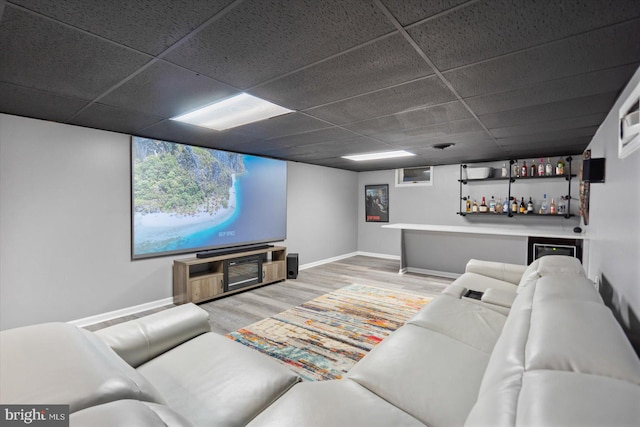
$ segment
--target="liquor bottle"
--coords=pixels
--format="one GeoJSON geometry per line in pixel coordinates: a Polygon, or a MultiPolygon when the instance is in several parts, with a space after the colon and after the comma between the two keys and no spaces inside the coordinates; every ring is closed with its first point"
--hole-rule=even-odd
{"type": "Polygon", "coordinates": [[[527,206],[527,213],[532,213],[534,212],[534,208],[532,200],[532,199],[530,196],[527,206]]]}
{"type": "Polygon", "coordinates": [[[561,196],[561,200],[558,204],[557,209],[557,213],[560,214],[566,214],[567,212],[567,200],[566,196],[561,196]]]}
{"type": "Polygon", "coordinates": [[[527,177],[528,173],[528,170],[526,165],[526,161],[523,160],[523,164],[522,164],[520,176],[523,177],[527,177]]]}
{"type": "Polygon", "coordinates": [[[515,196],[512,198],[511,209],[512,213],[518,213],[518,204],[517,199],[515,196]]]}
{"type": "Polygon", "coordinates": [[[548,176],[552,176],[553,174],[553,167],[550,161],[550,159],[549,157],[545,166],[545,175],[548,176]]]}
{"type": "Polygon", "coordinates": [[[503,163],[501,172],[501,176],[504,177],[508,177],[508,171],[506,165],[506,163],[503,163]]]}
{"type": "Polygon", "coordinates": [[[561,158],[559,158],[556,168],[556,175],[564,175],[564,165],[565,167],[564,160],[561,158]]]}
{"type": "Polygon", "coordinates": [[[540,210],[539,214],[547,214],[548,212],[547,197],[545,192],[543,199],[540,210]]]}
{"type": "Polygon", "coordinates": [[[470,196],[467,196],[466,203],[466,212],[469,213],[471,212],[471,205],[470,196]]]}
{"type": "Polygon", "coordinates": [[[549,210],[549,213],[553,215],[557,213],[556,210],[556,204],[554,199],[552,198],[549,210]]]}
{"type": "Polygon", "coordinates": [[[475,200],[474,200],[472,208],[472,212],[475,213],[477,213],[479,208],[478,207],[477,201],[475,200]]]}
{"type": "Polygon", "coordinates": [[[533,177],[537,176],[537,168],[535,164],[535,160],[536,159],[532,160],[532,163],[530,167],[529,176],[533,177]]]}
{"type": "Polygon", "coordinates": [[[479,207],[479,212],[484,213],[488,212],[488,206],[487,206],[485,201],[485,197],[483,195],[480,206],[479,207]]]}
{"type": "Polygon", "coordinates": [[[489,212],[494,213],[496,212],[496,201],[494,197],[495,196],[492,196],[489,202],[489,212]]]}
{"type": "Polygon", "coordinates": [[[513,162],[512,171],[511,177],[519,177],[520,175],[520,169],[517,160],[513,162]]]}
{"type": "Polygon", "coordinates": [[[524,200],[524,197],[522,197],[521,200],[519,208],[519,212],[520,214],[524,214],[528,211],[527,210],[524,200]]]}
{"type": "Polygon", "coordinates": [[[540,158],[540,162],[538,166],[538,176],[544,176],[545,174],[545,167],[543,162],[544,162],[543,158],[540,158]]]}
{"type": "Polygon", "coordinates": [[[509,201],[508,197],[505,197],[504,202],[502,208],[502,213],[507,214],[508,214],[509,210],[509,201]]]}
{"type": "Polygon", "coordinates": [[[495,213],[497,214],[501,214],[503,211],[503,206],[502,199],[499,198],[495,206],[495,213]]]}

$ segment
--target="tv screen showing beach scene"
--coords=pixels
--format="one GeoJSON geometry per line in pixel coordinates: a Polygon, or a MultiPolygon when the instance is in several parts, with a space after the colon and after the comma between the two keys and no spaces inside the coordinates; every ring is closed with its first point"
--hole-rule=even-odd
{"type": "Polygon", "coordinates": [[[285,161],[194,146],[140,137],[132,137],[131,149],[132,171],[132,259],[138,259],[173,254],[196,252],[211,249],[280,241],[286,239],[286,213],[287,165],[285,161]]]}

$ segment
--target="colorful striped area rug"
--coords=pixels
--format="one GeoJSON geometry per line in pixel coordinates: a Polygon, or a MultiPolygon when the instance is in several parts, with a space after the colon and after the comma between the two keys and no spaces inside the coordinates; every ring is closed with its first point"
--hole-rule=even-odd
{"type": "Polygon", "coordinates": [[[287,365],[305,380],[316,381],[342,378],[365,354],[392,332],[401,326],[432,298],[356,284],[349,286],[321,296],[298,306],[228,334],[227,337],[264,353],[287,365]]]}

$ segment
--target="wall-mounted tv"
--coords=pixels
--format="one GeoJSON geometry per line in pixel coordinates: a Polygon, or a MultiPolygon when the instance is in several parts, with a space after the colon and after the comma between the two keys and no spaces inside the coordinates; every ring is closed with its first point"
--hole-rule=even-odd
{"type": "Polygon", "coordinates": [[[281,241],[286,238],[287,165],[285,161],[133,136],[131,144],[132,178],[132,258],[137,259],[222,248],[281,241]]]}

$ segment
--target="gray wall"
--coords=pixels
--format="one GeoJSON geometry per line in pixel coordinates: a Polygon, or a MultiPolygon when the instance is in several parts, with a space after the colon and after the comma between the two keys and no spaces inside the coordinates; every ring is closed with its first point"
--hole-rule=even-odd
{"type": "MultiPolygon", "coordinates": [[[[366,222],[364,210],[364,187],[369,184],[389,184],[389,222],[443,225],[506,227],[521,229],[552,229],[570,231],[579,223],[578,217],[572,219],[493,216],[473,217],[463,217],[456,214],[459,208],[460,186],[458,180],[460,176],[460,165],[435,166],[432,186],[395,187],[395,170],[365,172],[359,173],[358,251],[396,256],[400,256],[400,231],[381,228],[381,223],[366,222]]],[[[409,267],[445,272],[462,273],[468,259],[472,257],[489,260],[520,263],[526,263],[526,238],[452,235],[423,232],[406,233],[406,246],[411,248],[409,267]]],[[[567,192],[566,180],[553,180],[519,181],[513,185],[512,194],[526,199],[530,196],[538,202],[546,192],[548,199],[567,192]]],[[[463,195],[469,195],[479,203],[483,194],[488,200],[491,196],[504,199],[508,190],[506,181],[476,182],[463,187],[463,195]]],[[[577,198],[578,184],[577,179],[572,182],[572,195],[577,198]]],[[[481,164],[498,168],[502,167],[502,162],[481,164]]],[[[572,213],[578,213],[577,200],[573,200],[572,213]]]]}
{"type": "Polygon", "coordinates": [[[605,183],[591,185],[591,205],[588,232],[591,237],[590,250],[589,276],[593,279],[600,279],[603,275],[616,293],[614,304],[618,304],[624,318],[626,314],[627,304],[635,311],[636,315],[640,315],[640,149],[623,159],[619,159],[617,151],[618,121],[618,111],[622,103],[634,87],[640,83],[640,68],[636,72],[607,117],[598,130],[589,147],[594,158],[604,157],[606,170],[605,183]]]}
{"type": "MultiPolygon", "coordinates": [[[[130,136],[126,135],[0,114],[0,329],[47,321],[67,321],[169,298],[172,294],[172,257],[130,261],[130,136]]],[[[288,237],[285,243],[291,252],[299,252],[303,264],[356,251],[357,173],[290,162],[288,174],[288,237]]]]}

